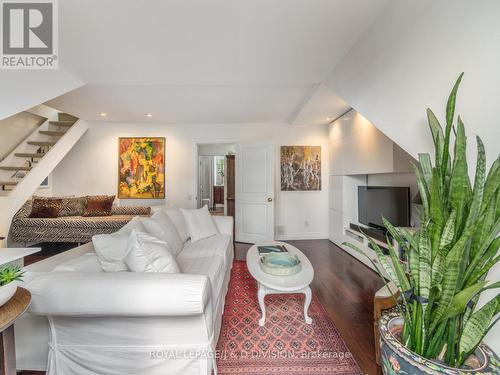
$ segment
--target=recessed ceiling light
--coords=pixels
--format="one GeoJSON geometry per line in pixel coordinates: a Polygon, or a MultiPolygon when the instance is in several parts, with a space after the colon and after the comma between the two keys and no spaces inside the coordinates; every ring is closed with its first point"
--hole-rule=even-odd
{"type": "Polygon", "coordinates": [[[106,113],[102,112],[100,114],[101,117],[105,117],[108,115],[106,113]]]}
{"type": "Polygon", "coordinates": [[[150,118],[150,117],[154,116],[150,113],[147,113],[145,116],[150,118]]]}

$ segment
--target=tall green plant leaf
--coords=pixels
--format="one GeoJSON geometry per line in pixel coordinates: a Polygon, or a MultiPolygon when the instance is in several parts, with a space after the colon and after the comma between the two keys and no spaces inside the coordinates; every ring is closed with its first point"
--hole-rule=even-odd
{"type": "Polygon", "coordinates": [[[463,227],[465,209],[468,199],[470,182],[469,182],[467,162],[466,161],[466,138],[463,123],[459,122],[457,132],[455,147],[455,156],[450,183],[450,201],[451,209],[455,211],[457,216],[456,223],[457,233],[460,233],[463,227]]]}
{"type": "Polygon", "coordinates": [[[443,157],[441,165],[443,177],[447,175],[448,164],[450,156],[449,149],[451,131],[454,115],[455,109],[456,99],[458,88],[463,77],[463,73],[461,73],[454,86],[452,90],[448,99],[446,110],[446,125],[444,138],[443,153],[443,157]]]}
{"type": "Polygon", "coordinates": [[[417,183],[419,190],[422,202],[423,210],[422,214],[423,218],[423,221],[426,221],[429,217],[429,190],[422,173],[419,167],[418,167],[412,163],[414,171],[416,175],[417,179],[417,183]]]}
{"type": "MultiPolygon", "coordinates": [[[[474,187],[472,198],[472,202],[470,206],[469,213],[466,223],[466,226],[468,226],[477,219],[479,214],[483,197],[484,187],[485,183],[486,163],[485,151],[483,143],[481,139],[477,135],[476,139],[477,143],[477,158],[475,178],[474,187]]],[[[464,126],[459,116],[458,122],[464,126]]]]}
{"type": "Polygon", "coordinates": [[[456,294],[453,298],[449,308],[446,313],[441,319],[442,320],[448,319],[456,316],[463,313],[469,302],[475,296],[487,285],[488,281],[483,281],[462,290],[456,294]]]}
{"type": "Polygon", "coordinates": [[[461,261],[463,257],[464,248],[466,244],[470,239],[475,230],[476,226],[472,226],[465,231],[460,238],[454,245],[446,257],[445,266],[445,272],[442,285],[441,297],[438,305],[433,315],[433,330],[437,324],[445,314],[449,307],[456,291],[459,276],[461,261]]]}
{"type": "Polygon", "coordinates": [[[428,153],[420,153],[419,156],[419,162],[422,173],[423,176],[427,186],[430,187],[432,183],[432,179],[433,169],[430,156],[428,153]]]}
{"type": "Polygon", "coordinates": [[[432,173],[432,183],[430,197],[430,218],[431,220],[429,228],[430,228],[431,245],[432,251],[432,259],[434,259],[437,253],[439,248],[439,244],[444,224],[444,212],[442,192],[441,179],[438,171],[435,169],[432,173]]]}
{"type": "Polygon", "coordinates": [[[435,147],[435,152],[436,168],[441,171],[440,166],[442,161],[443,157],[444,137],[442,128],[438,120],[434,114],[431,109],[427,108],[427,114],[428,122],[432,135],[435,147]]]}
{"type": "Polygon", "coordinates": [[[481,210],[481,212],[484,212],[486,208],[490,203],[490,200],[493,196],[498,190],[500,185],[500,158],[497,158],[494,162],[488,174],[485,185],[483,196],[483,200],[481,210]]]}
{"type": "Polygon", "coordinates": [[[463,363],[469,354],[476,348],[487,332],[490,327],[490,323],[495,313],[499,307],[500,301],[500,295],[498,295],[486,304],[480,309],[472,314],[465,325],[459,343],[459,365],[463,363]]]}

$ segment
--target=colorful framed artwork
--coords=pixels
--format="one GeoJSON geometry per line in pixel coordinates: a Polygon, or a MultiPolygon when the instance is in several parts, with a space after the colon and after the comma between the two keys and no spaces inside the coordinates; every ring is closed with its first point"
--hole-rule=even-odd
{"type": "Polygon", "coordinates": [[[139,138],[131,137],[120,137],[118,142],[119,146],[118,189],[118,199],[165,199],[165,137],[143,137],[139,138]]]}
{"type": "Polygon", "coordinates": [[[317,191],[321,190],[321,146],[281,146],[280,153],[281,183],[281,191],[317,191]]]}

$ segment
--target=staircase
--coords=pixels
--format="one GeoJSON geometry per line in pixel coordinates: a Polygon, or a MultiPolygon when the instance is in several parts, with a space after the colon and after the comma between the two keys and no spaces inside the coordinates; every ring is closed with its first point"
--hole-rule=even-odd
{"type": "Polygon", "coordinates": [[[21,207],[36,191],[45,180],[88,129],[88,123],[66,113],[60,113],[52,109],[46,116],[47,120],[32,133],[8,155],[0,163],[0,237],[7,235],[12,217],[21,207]]]}
{"type": "Polygon", "coordinates": [[[58,117],[57,121],[49,121],[45,126],[41,126],[35,133],[26,140],[24,145],[20,145],[15,149],[24,148],[24,152],[14,152],[13,157],[6,158],[4,162],[0,163],[0,190],[4,192],[12,191],[20,182],[42,159],[72,127],[79,119],[66,113],[58,113],[58,117]]]}

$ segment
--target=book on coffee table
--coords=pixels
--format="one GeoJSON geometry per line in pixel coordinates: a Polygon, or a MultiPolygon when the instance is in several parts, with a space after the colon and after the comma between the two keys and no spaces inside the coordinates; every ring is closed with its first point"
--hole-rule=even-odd
{"type": "Polygon", "coordinates": [[[288,253],[288,251],[284,245],[268,245],[266,246],[258,246],[258,250],[260,256],[261,255],[272,253],[288,253]]]}

